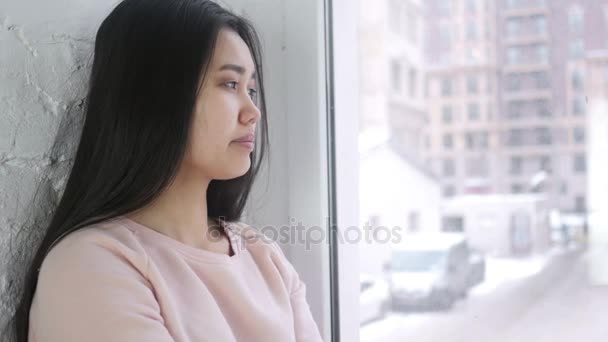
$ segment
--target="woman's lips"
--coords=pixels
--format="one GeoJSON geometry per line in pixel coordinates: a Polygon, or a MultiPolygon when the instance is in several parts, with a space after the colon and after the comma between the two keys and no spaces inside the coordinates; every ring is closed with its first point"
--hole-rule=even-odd
{"type": "Polygon", "coordinates": [[[233,142],[240,146],[246,148],[251,151],[253,151],[254,147],[254,142],[252,141],[245,140],[241,141],[235,141],[233,142]]]}

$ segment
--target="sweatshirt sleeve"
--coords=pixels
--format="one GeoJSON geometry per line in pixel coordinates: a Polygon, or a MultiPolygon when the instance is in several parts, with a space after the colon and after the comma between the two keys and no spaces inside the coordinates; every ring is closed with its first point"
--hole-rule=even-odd
{"type": "Polygon", "coordinates": [[[145,275],[147,271],[147,257],[114,242],[101,239],[72,239],[68,236],[58,244],[47,254],[40,269],[38,281],[30,313],[30,341],[45,342],[69,342],[73,341],[106,342],[137,342],[142,341],[169,342],[173,340],[163,323],[158,303],[145,275]]]}
{"type": "Polygon", "coordinates": [[[279,246],[276,242],[272,242],[273,247],[278,250],[279,257],[286,273],[285,277],[286,284],[289,289],[293,313],[296,337],[296,342],[316,342],[323,341],[317,325],[314,320],[309,307],[306,297],[306,286],[293,266],[287,259],[279,246]]]}

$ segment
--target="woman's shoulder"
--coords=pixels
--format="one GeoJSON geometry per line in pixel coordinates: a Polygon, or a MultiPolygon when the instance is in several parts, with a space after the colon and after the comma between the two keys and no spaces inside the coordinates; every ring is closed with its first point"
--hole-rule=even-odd
{"type": "Polygon", "coordinates": [[[280,234],[270,234],[268,229],[264,229],[264,233],[253,225],[240,221],[235,222],[231,222],[228,224],[228,228],[236,232],[239,236],[244,249],[247,249],[251,253],[269,258],[278,266],[280,270],[285,270],[285,272],[290,272],[293,268],[286,256],[277,240],[280,234]]]}
{"type": "Polygon", "coordinates": [[[136,235],[131,229],[115,219],[105,221],[82,227],[63,236],[51,245],[43,261],[41,268],[48,267],[88,266],[93,267],[99,267],[112,264],[112,260],[117,263],[126,263],[145,272],[147,265],[147,257],[144,249],[136,235]]]}

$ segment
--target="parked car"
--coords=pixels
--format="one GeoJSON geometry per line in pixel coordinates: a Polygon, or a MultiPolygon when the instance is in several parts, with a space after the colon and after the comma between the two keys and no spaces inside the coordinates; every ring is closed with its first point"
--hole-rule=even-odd
{"type": "Polygon", "coordinates": [[[390,296],[387,282],[383,279],[379,277],[374,277],[364,273],[360,275],[360,325],[374,320],[384,318],[390,307],[390,296]]]}
{"type": "Polygon", "coordinates": [[[386,266],[388,272],[389,286],[392,306],[396,308],[410,307],[432,309],[449,309],[458,298],[465,297],[471,287],[483,281],[485,274],[485,262],[483,257],[480,253],[471,251],[463,234],[459,233],[442,233],[428,234],[409,235],[404,242],[393,249],[390,259],[386,266]]]}

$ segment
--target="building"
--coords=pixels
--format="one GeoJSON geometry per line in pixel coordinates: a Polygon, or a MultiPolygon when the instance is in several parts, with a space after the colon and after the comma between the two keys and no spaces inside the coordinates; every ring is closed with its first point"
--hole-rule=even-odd
{"type": "Polygon", "coordinates": [[[427,42],[426,52],[428,89],[429,137],[428,153],[430,167],[440,177],[445,197],[469,193],[511,193],[542,192],[548,195],[550,206],[566,213],[584,213],[586,209],[586,94],[594,90],[588,88],[587,54],[606,48],[608,41],[608,1],[542,0],[432,0],[427,2],[427,42]]]}

